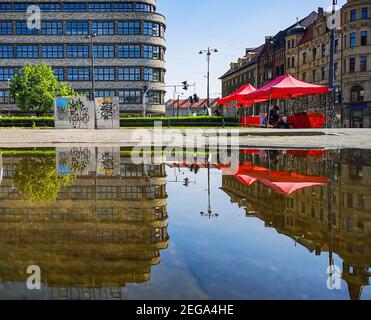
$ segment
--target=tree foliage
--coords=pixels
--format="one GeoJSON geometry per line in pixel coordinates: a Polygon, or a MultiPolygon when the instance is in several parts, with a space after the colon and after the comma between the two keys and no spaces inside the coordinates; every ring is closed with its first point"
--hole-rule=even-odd
{"type": "Polygon", "coordinates": [[[56,168],[55,157],[47,155],[45,156],[40,156],[36,157],[32,156],[27,156],[22,159],[14,175],[14,181],[20,193],[32,201],[38,201],[50,203],[56,200],[59,192],[61,188],[70,185],[77,177],[70,175],[59,175],[56,168]]]}
{"type": "Polygon", "coordinates": [[[58,96],[74,96],[74,90],[65,83],[58,83],[58,82],[51,67],[44,64],[39,65],[30,65],[23,67],[10,83],[10,96],[16,103],[19,108],[24,111],[34,111],[38,116],[53,109],[54,99],[58,96]]]}

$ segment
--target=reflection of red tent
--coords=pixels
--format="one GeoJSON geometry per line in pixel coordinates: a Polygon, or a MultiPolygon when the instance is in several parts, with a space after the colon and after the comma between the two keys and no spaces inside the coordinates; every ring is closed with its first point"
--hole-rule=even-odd
{"type": "Polygon", "coordinates": [[[239,167],[239,168],[238,172],[235,172],[232,168],[226,167],[222,167],[220,168],[224,174],[233,176],[234,178],[243,184],[247,186],[250,186],[254,184],[257,180],[257,179],[243,173],[243,167],[239,167]]]}
{"type": "Polygon", "coordinates": [[[289,196],[298,191],[306,188],[321,185],[325,185],[325,183],[319,183],[307,182],[309,183],[301,182],[273,182],[266,180],[260,180],[261,183],[268,187],[276,192],[289,196]]]}
{"type": "Polygon", "coordinates": [[[267,101],[271,99],[290,99],[304,96],[308,95],[325,94],[329,93],[329,88],[325,86],[316,85],[305,82],[298,79],[290,75],[285,75],[277,78],[271,82],[260,88],[252,92],[245,96],[245,103],[249,103],[252,104],[260,101],[267,101]]]}
{"type": "Polygon", "coordinates": [[[218,103],[218,104],[223,105],[227,104],[231,102],[235,102],[238,104],[245,104],[245,106],[248,106],[250,104],[246,104],[244,100],[245,100],[245,96],[256,90],[256,88],[250,84],[246,84],[248,85],[245,85],[236,90],[235,92],[228,96],[219,100],[218,103]]]}
{"type": "MultiPolygon", "coordinates": [[[[250,186],[257,181],[275,191],[284,195],[288,196],[300,190],[310,187],[324,185],[328,184],[328,178],[326,177],[302,175],[302,174],[291,172],[273,172],[266,168],[251,165],[249,162],[244,162],[239,168],[238,172],[233,174],[234,178],[246,185],[250,186]]],[[[230,169],[222,168],[223,172],[229,174],[231,173],[230,169]]]]}
{"type": "Polygon", "coordinates": [[[298,157],[323,157],[326,153],[326,151],[324,150],[290,150],[287,152],[290,156],[291,155],[298,157]]]}
{"type": "MultiPolygon", "coordinates": [[[[326,153],[326,151],[322,149],[317,149],[319,150],[288,150],[286,154],[291,155],[297,157],[302,157],[319,158],[323,157],[326,153]]],[[[242,154],[255,154],[260,155],[263,151],[266,152],[265,150],[255,149],[241,149],[240,152],[242,154]]]]}

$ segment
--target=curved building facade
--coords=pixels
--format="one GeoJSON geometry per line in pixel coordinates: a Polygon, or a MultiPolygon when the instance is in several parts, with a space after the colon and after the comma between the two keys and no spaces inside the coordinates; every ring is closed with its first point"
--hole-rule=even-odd
{"type": "Polygon", "coordinates": [[[92,96],[93,88],[93,66],[94,64],[95,93],[96,97],[119,96],[121,113],[138,114],[144,111],[149,114],[165,114],[164,98],[165,56],[165,35],[166,23],[164,16],[156,12],[156,0],[61,0],[37,0],[31,2],[40,8],[40,25],[32,29],[28,22],[32,14],[28,13],[31,1],[15,0],[0,4],[0,110],[17,109],[9,100],[8,91],[8,79],[12,79],[19,68],[25,65],[44,62],[52,67],[59,81],[65,81],[78,92],[92,96]]]}

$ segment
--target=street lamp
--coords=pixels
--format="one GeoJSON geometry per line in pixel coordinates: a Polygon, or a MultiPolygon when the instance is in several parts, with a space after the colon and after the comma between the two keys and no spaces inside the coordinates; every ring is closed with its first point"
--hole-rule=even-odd
{"type": "Polygon", "coordinates": [[[207,56],[207,106],[209,110],[210,104],[210,63],[211,55],[212,53],[216,53],[219,51],[216,48],[212,49],[208,47],[208,48],[204,50],[200,50],[199,53],[201,55],[205,53],[207,56]]]}
{"type": "Polygon", "coordinates": [[[337,0],[333,0],[332,11],[332,18],[334,19],[331,32],[330,41],[330,58],[329,77],[329,81],[328,85],[331,90],[333,89],[334,85],[334,68],[335,40],[336,19],[336,8],[337,0]]]}
{"type": "MultiPolygon", "coordinates": [[[[334,71],[335,49],[335,41],[336,19],[336,10],[337,0],[333,0],[332,9],[332,20],[333,18],[330,39],[330,53],[329,70],[329,74],[328,87],[330,88],[332,97],[331,102],[333,105],[335,96],[334,87],[335,69],[334,71]]],[[[331,126],[329,122],[329,116],[328,103],[326,103],[326,128],[332,127],[331,126]]]]}
{"type": "Polygon", "coordinates": [[[97,35],[96,33],[92,33],[92,34],[86,36],[86,39],[90,39],[91,41],[91,54],[92,72],[92,98],[95,103],[95,68],[94,51],[94,39],[97,35]]]}
{"type": "Polygon", "coordinates": [[[149,85],[148,87],[144,87],[143,90],[143,109],[142,111],[143,117],[146,117],[146,98],[148,94],[148,93],[151,89],[149,85]]]}

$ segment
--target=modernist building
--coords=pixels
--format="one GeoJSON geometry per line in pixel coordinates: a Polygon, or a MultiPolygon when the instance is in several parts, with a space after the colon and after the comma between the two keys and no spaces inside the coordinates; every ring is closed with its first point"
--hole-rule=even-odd
{"type": "Polygon", "coordinates": [[[120,155],[120,150],[109,152],[93,148],[74,148],[55,151],[57,155],[49,154],[32,154],[17,156],[3,154],[1,164],[2,180],[0,184],[0,227],[1,233],[0,294],[4,299],[9,293],[2,289],[1,282],[27,281],[27,266],[35,264],[41,267],[44,286],[44,297],[50,299],[123,299],[124,287],[128,284],[140,284],[149,281],[152,267],[160,263],[160,252],[167,248],[169,238],[167,232],[168,221],[165,166],[164,159],[156,159],[152,164],[144,165],[133,164],[130,156],[120,155]],[[56,200],[49,202],[42,199],[29,199],[29,195],[22,192],[16,176],[23,171],[25,177],[29,176],[28,168],[33,161],[40,161],[45,164],[49,164],[50,173],[56,171],[67,171],[62,159],[68,155],[68,166],[77,168],[76,177],[58,190],[56,200]],[[103,166],[96,160],[103,153],[106,162],[103,166]]]}
{"type": "MultiPolygon", "coordinates": [[[[36,0],[31,3],[38,5],[41,11],[41,22],[40,29],[28,29],[27,19],[31,16],[26,12],[31,2],[19,0],[0,3],[0,110],[8,110],[9,99],[8,90],[8,80],[13,78],[18,69],[25,65],[44,62],[53,67],[57,80],[66,82],[78,92],[92,96],[93,58],[94,64],[95,93],[97,97],[120,96],[121,113],[140,113],[143,109],[143,96],[146,88],[150,88],[145,100],[147,113],[158,114],[165,114],[164,98],[165,50],[165,17],[156,12],[156,0],[112,0],[108,1],[96,0],[52,0],[46,1],[36,0]]],[[[13,104],[10,108],[15,109],[13,104]]]]}

